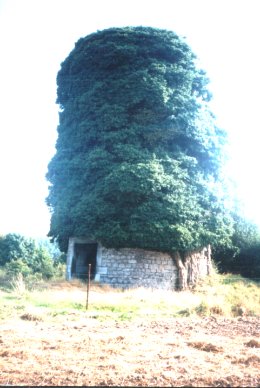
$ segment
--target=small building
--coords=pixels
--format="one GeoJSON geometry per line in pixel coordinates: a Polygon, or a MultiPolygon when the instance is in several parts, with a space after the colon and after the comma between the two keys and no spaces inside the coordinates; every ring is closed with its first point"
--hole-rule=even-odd
{"type": "MultiPolygon", "coordinates": [[[[155,251],[151,251],[135,248],[123,248],[117,249],[105,248],[99,243],[86,238],[70,237],[69,242],[67,256],[66,278],[69,280],[76,278],[87,280],[89,268],[90,270],[91,279],[102,284],[107,284],[116,287],[124,288],[139,287],[144,287],[166,289],[177,289],[179,280],[179,270],[175,260],[170,254],[155,251]]],[[[191,265],[187,265],[187,284],[193,284],[196,280],[209,274],[211,269],[211,259],[209,249],[205,249],[192,253],[191,265]]],[[[188,258],[191,257],[187,255],[186,261],[188,264],[188,258]]]]}

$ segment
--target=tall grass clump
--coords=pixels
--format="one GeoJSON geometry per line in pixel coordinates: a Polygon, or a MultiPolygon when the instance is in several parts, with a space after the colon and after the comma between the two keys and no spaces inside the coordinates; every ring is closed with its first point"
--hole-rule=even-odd
{"type": "Polygon", "coordinates": [[[253,281],[242,277],[239,275],[226,274],[222,275],[215,273],[196,286],[194,292],[201,297],[201,302],[196,308],[197,315],[207,315],[216,314],[228,316],[255,315],[260,315],[260,308],[259,283],[253,281]]]}
{"type": "Polygon", "coordinates": [[[25,295],[27,288],[22,274],[20,272],[15,278],[14,276],[10,283],[11,286],[13,291],[16,295],[21,296],[25,295]]]}

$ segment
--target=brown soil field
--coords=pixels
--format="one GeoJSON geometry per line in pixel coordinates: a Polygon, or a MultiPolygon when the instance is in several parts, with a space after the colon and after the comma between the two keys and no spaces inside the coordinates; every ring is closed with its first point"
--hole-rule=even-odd
{"type": "Polygon", "coordinates": [[[227,318],[223,317],[192,317],[156,319],[135,319],[131,321],[117,321],[110,319],[102,321],[94,317],[70,315],[53,317],[52,319],[41,319],[29,314],[25,314],[16,319],[2,321],[0,331],[0,385],[61,385],[110,386],[217,386],[221,387],[248,386],[253,387],[260,386],[259,366],[260,356],[260,343],[259,334],[260,318],[250,317],[227,318]]]}

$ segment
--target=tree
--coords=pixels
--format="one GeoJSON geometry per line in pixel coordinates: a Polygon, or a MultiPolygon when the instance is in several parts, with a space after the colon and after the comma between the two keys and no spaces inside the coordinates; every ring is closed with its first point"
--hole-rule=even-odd
{"type": "Polygon", "coordinates": [[[45,240],[36,240],[22,236],[21,234],[10,233],[0,237],[0,265],[5,267],[9,275],[12,274],[14,275],[20,273],[25,276],[35,273],[41,274],[42,278],[49,279],[56,274],[59,264],[63,261],[61,253],[56,246],[45,240]]]}
{"type": "Polygon", "coordinates": [[[50,183],[47,201],[52,214],[49,236],[58,241],[62,250],[66,251],[69,236],[88,236],[108,247],[136,247],[173,253],[197,249],[207,245],[227,242],[232,232],[232,221],[224,206],[224,197],[222,193],[222,168],[225,158],[226,134],[216,126],[208,105],[210,94],[207,88],[208,80],[203,70],[197,68],[195,56],[187,44],[172,31],[143,27],[128,27],[103,30],[79,39],[72,51],[62,64],[57,77],[57,102],[61,107],[55,156],[49,163],[47,177],[50,183]]]}
{"type": "Polygon", "coordinates": [[[13,233],[8,234],[0,237],[0,265],[4,265],[12,260],[22,259],[30,263],[35,253],[36,247],[35,241],[33,239],[27,238],[19,234],[13,233]]]}
{"type": "Polygon", "coordinates": [[[214,250],[214,257],[220,271],[223,272],[228,272],[237,273],[250,278],[260,279],[260,234],[259,227],[240,213],[238,207],[233,215],[234,225],[234,230],[229,246],[217,246],[214,250]]]}

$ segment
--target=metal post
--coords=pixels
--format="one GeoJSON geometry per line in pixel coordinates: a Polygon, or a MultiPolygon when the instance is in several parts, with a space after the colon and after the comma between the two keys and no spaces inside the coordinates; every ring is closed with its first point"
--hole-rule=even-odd
{"type": "Polygon", "coordinates": [[[87,297],[86,306],[86,310],[88,309],[89,299],[90,283],[91,268],[91,264],[89,264],[88,269],[88,275],[87,290],[87,297]]]}

